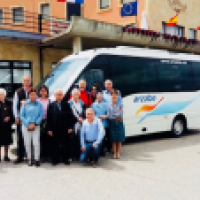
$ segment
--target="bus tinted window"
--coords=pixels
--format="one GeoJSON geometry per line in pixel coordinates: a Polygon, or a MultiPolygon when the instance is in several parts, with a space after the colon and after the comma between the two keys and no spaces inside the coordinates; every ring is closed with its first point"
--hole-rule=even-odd
{"type": "Polygon", "coordinates": [[[183,61],[165,60],[161,60],[157,62],[157,68],[159,84],[159,90],[162,92],[168,92],[187,91],[192,90],[194,89],[193,82],[193,78],[191,65],[189,62],[183,61]]]}
{"type": "Polygon", "coordinates": [[[158,92],[155,64],[152,59],[138,58],[133,57],[115,56],[110,56],[110,64],[111,80],[113,80],[114,86],[116,88],[120,90],[121,90],[123,96],[124,96],[135,93],[144,92],[158,92]]]}
{"type": "Polygon", "coordinates": [[[196,90],[200,90],[200,63],[198,62],[194,62],[192,63],[194,75],[194,84],[195,82],[194,86],[196,90]]]}

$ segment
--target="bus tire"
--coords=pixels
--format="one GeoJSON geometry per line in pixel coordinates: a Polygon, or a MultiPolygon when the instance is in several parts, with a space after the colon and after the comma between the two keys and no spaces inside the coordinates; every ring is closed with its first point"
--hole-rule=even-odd
{"type": "Polygon", "coordinates": [[[186,132],[187,128],[186,120],[184,116],[177,116],[174,120],[172,126],[172,133],[173,137],[180,137],[186,132]]]}

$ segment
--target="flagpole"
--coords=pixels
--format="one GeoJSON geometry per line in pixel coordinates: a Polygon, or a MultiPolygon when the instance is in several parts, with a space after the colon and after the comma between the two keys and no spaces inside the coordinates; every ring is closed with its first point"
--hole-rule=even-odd
{"type": "MultiPolygon", "coordinates": [[[[140,28],[138,26],[137,20],[138,22],[138,1],[137,4],[137,9],[136,22],[136,28],[140,28]]],[[[136,0],[136,1],[137,1],[138,0],[136,0]]]]}

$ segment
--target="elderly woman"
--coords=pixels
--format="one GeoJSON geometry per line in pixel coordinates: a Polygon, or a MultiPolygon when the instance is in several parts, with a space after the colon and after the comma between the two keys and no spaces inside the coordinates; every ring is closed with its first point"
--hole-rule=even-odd
{"type": "Polygon", "coordinates": [[[85,119],[85,114],[86,106],[82,100],[78,98],[80,97],[80,91],[77,89],[73,89],[71,95],[72,93],[72,97],[70,101],[69,102],[71,108],[74,116],[74,119],[75,123],[73,133],[71,139],[72,140],[71,145],[71,156],[76,159],[79,159],[80,155],[80,132],[83,120],[85,119]]]}
{"type": "Polygon", "coordinates": [[[34,153],[35,160],[35,164],[38,168],[40,165],[40,125],[42,121],[43,117],[43,109],[42,105],[37,99],[37,92],[35,88],[31,88],[28,93],[29,97],[29,100],[27,101],[27,105],[23,105],[21,109],[20,118],[20,119],[22,123],[22,133],[24,141],[26,151],[28,160],[28,166],[32,166],[32,160],[31,158],[32,154],[31,141],[33,141],[34,153]]]}
{"type": "Polygon", "coordinates": [[[108,111],[107,115],[109,120],[109,134],[110,140],[112,143],[113,150],[114,154],[113,158],[120,158],[121,144],[125,139],[125,134],[124,127],[122,119],[123,115],[123,108],[122,104],[118,101],[118,91],[116,90],[112,90],[111,92],[111,96],[112,102],[108,107],[108,111]]]}
{"type": "MultiPolygon", "coordinates": [[[[106,104],[103,100],[103,94],[100,92],[97,93],[97,98],[95,102],[93,103],[91,107],[94,111],[96,117],[97,117],[101,120],[105,130],[106,133],[107,131],[108,126],[107,117],[107,107],[108,109],[107,102],[106,104]]],[[[105,156],[105,152],[104,150],[106,146],[107,138],[104,137],[104,139],[101,151],[101,155],[105,156]]]]}
{"type": "Polygon", "coordinates": [[[13,131],[11,127],[13,122],[14,122],[14,117],[13,115],[11,102],[9,102],[6,98],[6,91],[2,88],[0,88],[0,162],[1,160],[1,146],[4,146],[5,151],[4,156],[4,161],[5,161],[9,162],[10,160],[8,156],[8,153],[9,145],[13,144],[12,143],[12,133],[13,131]]]}

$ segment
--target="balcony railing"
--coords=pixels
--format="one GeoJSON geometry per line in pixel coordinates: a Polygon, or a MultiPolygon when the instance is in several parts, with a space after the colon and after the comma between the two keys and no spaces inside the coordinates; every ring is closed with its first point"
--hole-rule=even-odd
{"type": "Polygon", "coordinates": [[[7,30],[11,30],[25,32],[37,34],[47,35],[47,36],[56,34],[68,28],[68,27],[70,23],[64,19],[52,16],[49,16],[36,13],[27,11],[18,12],[14,12],[12,9],[3,7],[5,8],[0,8],[0,29],[7,30]]]}
{"type": "Polygon", "coordinates": [[[165,40],[172,41],[175,43],[184,43],[186,45],[198,45],[199,47],[200,43],[197,39],[191,39],[184,37],[180,37],[176,35],[166,34],[162,34],[159,32],[158,32],[151,30],[144,30],[142,29],[129,26],[125,26],[124,28],[123,26],[123,32],[126,32],[130,34],[135,34],[147,36],[151,37],[155,39],[159,38],[161,37],[165,39],[165,40]]]}

